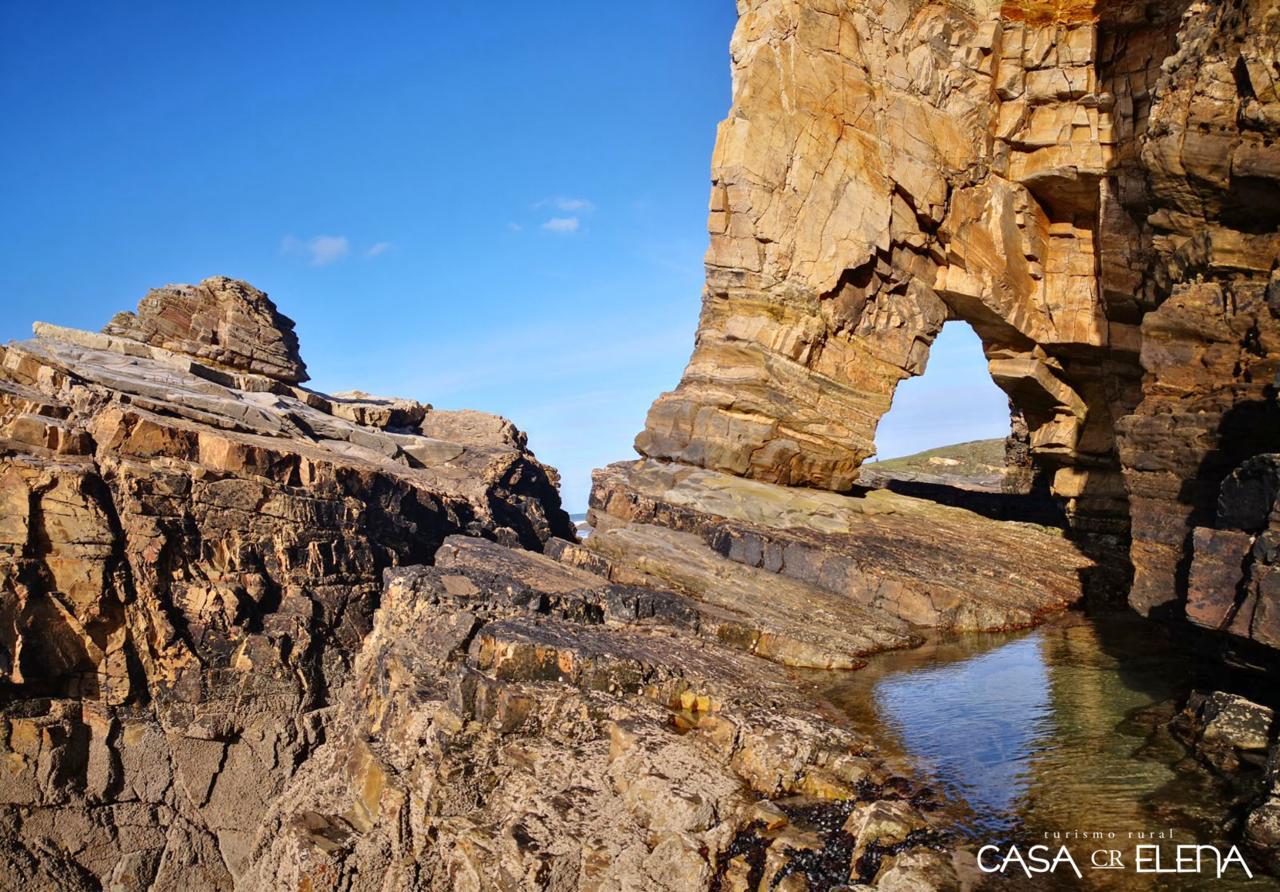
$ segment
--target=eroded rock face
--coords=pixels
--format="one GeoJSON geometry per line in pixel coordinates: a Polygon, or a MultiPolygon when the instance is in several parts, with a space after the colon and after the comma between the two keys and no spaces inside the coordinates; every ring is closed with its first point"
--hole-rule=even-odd
{"type": "MultiPolygon", "coordinates": [[[[743,0],[733,45],[734,107],[716,142],[706,294],[695,353],[678,388],[655,402],[637,445],[645,459],[604,468],[594,479],[591,539],[579,544],[555,494],[556,478],[505,419],[362,394],[309,392],[291,324],[259,290],[227,278],[156,290],[99,334],[37,325],[37,339],[0,350],[0,885],[24,889],[805,889],[814,864],[834,870],[816,883],[949,890],[967,885],[932,799],[798,683],[793,668],[854,669],[874,651],[912,645],[926,632],[1024,627],[1081,599],[1091,579],[1108,576],[1132,523],[1135,605],[1148,611],[1179,599],[1179,579],[1204,580],[1194,619],[1267,643],[1274,473],[1242,462],[1272,434],[1277,324],[1277,0],[1158,4],[1077,0],[743,0]],[[1051,484],[1077,530],[1102,535],[1088,554],[1057,530],[880,491],[848,495],[899,380],[923,371],[933,337],[950,318],[973,325],[1017,423],[1010,451],[1051,484]]],[[[1272,719],[1229,697],[1198,716],[1221,758],[1266,763],[1266,789],[1246,828],[1260,846],[1280,840],[1272,719]]]]}
{"type": "Polygon", "coordinates": [[[594,473],[592,496],[592,535],[581,545],[556,546],[552,553],[620,582],[673,588],[738,615],[736,636],[721,632],[722,640],[740,639],[751,651],[787,665],[815,668],[851,668],[866,654],[919,643],[921,630],[986,631],[1027,627],[1083,599],[1087,580],[1101,568],[1056,530],[1027,523],[990,520],[972,512],[882,490],[855,497],[761,483],[702,469],[644,460],[613,465],[594,473]]]}
{"type": "Polygon", "coordinates": [[[1149,125],[1141,146],[1140,167],[1147,183],[1151,259],[1143,282],[1157,307],[1142,319],[1143,398],[1132,415],[1120,421],[1120,447],[1133,513],[1134,606],[1146,612],[1175,602],[1181,592],[1171,582],[1186,573],[1191,528],[1211,524],[1220,481],[1248,456],[1275,450],[1280,442],[1280,420],[1274,384],[1280,363],[1280,284],[1275,265],[1280,252],[1280,145],[1280,99],[1274,62],[1280,49],[1280,3],[1252,2],[1192,5],[1181,24],[1176,51],[1163,65],[1165,72],[1154,93],[1149,125]]]}
{"type": "Polygon", "coordinates": [[[418,403],[352,394],[332,398],[285,382],[304,374],[291,331],[259,291],[229,279],[151,292],[135,322],[114,321],[106,335],[36,324],[37,339],[0,347],[0,824],[0,868],[5,888],[229,888],[246,868],[261,815],[323,735],[324,717],[371,627],[385,568],[428,562],[446,537],[460,532],[539,550],[550,537],[574,535],[557,496],[555,471],[538,463],[510,422],[480,413],[444,413],[418,403]],[[167,315],[176,306],[193,312],[178,325],[167,315]],[[135,323],[152,344],[126,336],[135,323]]]}
{"type": "Polygon", "coordinates": [[[1198,626],[1247,638],[1271,648],[1280,648],[1280,502],[1280,454],[1263,454],[1247,460],[1224,480],[1220,489],[1215,525],[1195,528],[1192,538],[1192,555],[1188,586],[1187,617],[1198,626]]]}
{"type": "Polygon", "coordinates": [[[504,419],[353,392],[327,396],[264,375],[125,337],[38,325],[36,340],[7,345],[0,357],[0,655],[0,887],[72,889],[488,889],[516,884],[565,889],[817,888],[848,882],[959,889],[940,802],[792,674],[792,668],[857,668],[868,653],[916,644],[923,630],[1023,626],[1080,598],[1080,578],[1095,566],[1054,530],[996,521],[884,491],[859,500],[647,461],[598,474],[592,546],[578,544],[555,495],[555,474],[527,452],[524,435],[504,419]],[[970,585],[963,576],[998,554],[1034,555],[1032,571],[1001,563],[1002,587],[970,585]],[[960,559],[975,524],[991,547],[960,559]],[[932,556],[924,544],[941,535],[956,541],[932,556]]]}
{"type": "Polygon", "coordinates": [[[923,372],[932,340],[948,318],[967,321],[981,338],[992,376],[1008,395],[1033,457],[1079,531],[1124,539],[1132,514],[1133,604],[1145,612],[1180,599],[1190,529],[1204,518],[1223,475],[1274,435],[1274,382],[1280,334],[1272,304],[1280,162],[1275,136],[1280,116],[1273,61],[1280,41],[1280,7],[1272,0],[1209,3],[909,2],[843,3],[836,0],[743,0],[733,42],[734,106],[719,131],[713,166],[707,281],[695,350],[678,388],[656,400],[635,446],[643,455],[775,483],[848,491],[874,447],[874,431],[900,380],[923,372]]]}
{"type": "Polygon", "coordinates": [[[761,888],[800,888],[818,850],[833,862],[826,885],[876,878],[880,860],[859,867],[841,829],[855,807],[911,822],[897,837],[888,822],[858,827],[859,853],[878,846],[908,859],[944,839],[936,801],[922,794],[864,739],[824,719],[780,667],[721,641],[702,603],[669,591],[626,587],[542,556],[473,539],[450,538],[439,551],[435,567],[388,570],[384,600],[332,723],[338,730],[288,785],[262,825],[246,882],[253,888],[478,890],[518,885],[555,889],[684,890],[732,887],[754,873],[761,888]],[[825,809],[825,829],[806,816],[825,809]]]}
{"type": "Polygon", "coordinates": [[[264,375],[288,383],[297,384],[309,379],[300,355],[293,321],[282,315],[267,295],[245,282],[215,275],[195,285],[171,285],[150,291],[139,303],[136,313],[124,312],[117,314],[103,329],[103,333],[127,338],[199,358],[220,366],[264,375]]]}

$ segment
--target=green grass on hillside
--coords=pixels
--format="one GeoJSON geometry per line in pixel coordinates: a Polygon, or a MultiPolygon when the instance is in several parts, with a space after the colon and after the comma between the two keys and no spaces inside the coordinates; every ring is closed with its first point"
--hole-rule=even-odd
{"type": "Polygon", "coordinates": [[[934,448],[911,455],[867,463],[868,470],[885,471],[907,471],[930,474],[963,475],[977,475],[994,473],[1004,468],[1005,462],[1004,452],[1005,440],[1001,438],[973,441],[934,448]],[[931,463],[930,459],[939,459],[931,463]]]}

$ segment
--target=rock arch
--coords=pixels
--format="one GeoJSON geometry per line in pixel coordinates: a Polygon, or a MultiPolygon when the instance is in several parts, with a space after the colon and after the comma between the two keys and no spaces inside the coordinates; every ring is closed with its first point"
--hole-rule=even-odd
{"type": "Polygon", "coordinates": [[[1027,420],[1033,455],[1078,530],[1124,538],[1134,518],[1135,605],[1144,611],[1176,598],[1175,573],[1195,514],[1229,468],[1203,472],[1221,414],[1240,400],[1262,398],[1258,370],[1274,378],[1274,351],[1255,345],[1272,338],[1276,325],[1261,305],[1278,244],[1256,224],[1232,223],[1245,183],[1277,176],[1276,151],[1258,123],[1277,95],[1263,68],[1278,16],[1274,1],[1242,0],[1219,5],[1096,3],[1080,0],[849,4],[819,0],[749,0],[732,41],[734,104],[719,130],[714,158],[706,284],[695,350],[679,386],[654,402],[635,447],[643,454],[782,484],[845,490],[852,486],[899,380],[919,373],[931,342],[946,319],[963,319],[979,332],[993,377],[1027,420]],[[1169,399],[1196,402],[1196,422],[1183,437],[1169,399]],[[1236,358],[1245,353],[1256,366],[1253,381],[1244,381],[1236,358]],[[1210,319],[1214,299],[1232,318],[1210,319]],[[1199,378],[1186,364],[1202,358],[1199,378]]]}

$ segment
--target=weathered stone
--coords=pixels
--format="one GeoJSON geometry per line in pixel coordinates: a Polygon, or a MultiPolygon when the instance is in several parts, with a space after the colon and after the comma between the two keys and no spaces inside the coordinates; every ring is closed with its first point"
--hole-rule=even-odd
{"type": "Polygon", "coordinates": [[[995,382],[1007,392],[1028,453],[1080,534],[1132,537],[1133,603],[1140,611],[1181,614],[1191,528],[1203,525],[1222,478],[1243,459],[1280,437],[1280,417],[1272,391],[1280,355],[1275,278],[1280,108],[1263,60],[1274,56],[1280,25],[1271,0],[1222,4],[1003,3],[975,9],[950,2],[857,9],[822,2],[744,2],[733,40],[734,106],[720,127],[713,162],[706,286],[695,349],[678,388],[656,400],[635,446],[642,455],[780,484],[848,491],[874,448],[874,431],[900,380],[924,372],[930,346],[945,320],[964,320],[978,332],[995,382]]]}
{"type": "MultiPolygon", "coordinates": [[[[1023,627],[1073,603],[1126,543],[1136,574],[1130,603],[1274,646],[1280,643],[1280,546],[1272,459],[1253,457],[1280,442],[1274,386],[1280,357],[1278,12],[1274,0],[1164,3],[743,0],[733,42],[734,102],[714,150],[706,286],[696,348],[678,388],[656,400],[636,444],[647,460],[597,475],[589,541],[577,544],[554,489],[557,480],[506,419],[357,393],[309,392],[292,325],[259,290],[225,277],[156,290],[98,334],[37,325],[35,341],[0,347],[0,876],[15,889],[583,889],[808,888],[803,864],[848,849],[848,835],[820,832],[785,809],[795,795],[854,810],[849,829],[866,858],[837,871],[886,890],[959,889],[956,860],[921,839],[943,819],[883,795],[921,801],[907,778],[859,803],[893,774],[868,741],[832,722],[784,667],[856,668],[866,653],[915,644],[920,631],[1023,627]],[[933,338],[948,319],[972,324],[1015,419],[1011,458],[1059,498],[1074,535],[882,491],[850,495],[899,381],[924,372],[933,338]]],[[[1245,831],[1259,845],[1276,846],[1279,767],[1267,709],[1216,694],[1193,710],[1196,751],[1225,772],[1270,761],[1245,831]]]]}
{"type": "Polygon", "coordinates": [[[136,313],[125,312],[116,315],[104,329],[104,333],[207,360],[219,366],[251,372],[289,383],[297,383],[307,380],[306,368],[299,354],[293,321],[282,315],[267,295],[245,282],[215,275],[196,285],[171,285],[150,291],[139,303],[136,313]]]}
{"type": "Polygon", "coordinates": [[[1220,527],[1258,533],[1280,519],[1275,515],[1280,506],[1280,454],[1262,454],[1247,460],[1229,474],[1220,487],[1217,504],[1217,522],[1220,527]]]}
{"type": "Polygon", "coordinates": [[[787,824],[788,819],[785,813],[776,805],[768,800],[761,800],[752,806],[750,816],[753,821],[759,823],[767,830],[775,830],[787,824]]]}
{"type": "MultiPolygon", "coordinates": [[[[303,376],[291,331],[260,292],[230,280],[210,279],[201,285],[153,291],[135,317],[117,318],[105,335],[37,325],[37,340],[0,347],[0,731],[2,842],[15,881],[65,888],[230,889],[249,866],[261,817],[297,767],[319,743],[332,692],[345,678],[370,626],[385,568],[428,561],[447,536],[462,532],[540,548],[553,535],[572,536],[572,525],[559,506],[554,472],[536,462],[508,421],[469,414],[466,443],[447,443],[418,433],[429,408],[410,401],[329,398],[281,383],[303,376]],[[412,457],[420,443],[438,451],[430,466],[412,457]],[[60,841],[62,859],[45,858],[47,840],[60,841]]],[[[460,608],[441,617],[420,644],[441,663],[464,653],[480,618],[460,608]]],[[[321,847],[344,847],[343,820],[355,827],[366,815],[338,821],[305,816],[300,826],[321,847]]],[[[516,724],[520,704],[507,697],[501,705],[508,724],[516,724]]]]}
{"type": "Polygon", "coordinates": [[[1187,618],[1192,622],[1208,628],[1229,631],[1248,637],[1251,610],[1241,610],[1240,592],[1247,570],[1247,562],[1254,544],[1254,537],[1246,533],[1232,530],[1202,529],[1195,530],[1193,540],[1194,558],[1188,587],[1187,618]]]}
{"type": "Polygon", "coordinates": [[[861,498],[768,484],[701,469],[646,460],[617,464],[595,472],[592,500],[593,534],[580,546],[556,547],[558,559],[601,572],[617,582],[665,587],[690,595],[717,612],[701,621],[723,640],[788,665],[834,668],[857,666],[859,655],[916,643],[918,627],[965,631],[1026,627],[1083,598],[1083,582],[1097,565],[1057,531],[1028,524],[989,520],[974,513],[886,491],[872,491],[861,498]]]}
{"type": "Polygon", "coordinates": [[[959,892],[963,888],[950,857],[943,853],[925,850],[908,852],[894,856],[878,875],[875,887],[883,892],[959,892]]]}
{"type": "Polygon", "coordinates": [[[821,849],[826,841],[813,831],[792,828],[784,812],[757,797],[797,793],[812,770],[848,775],[854,759],[886,772],[864,740],[823,720],[780,667],[654,617],[609,621],[592,609],[612,586],[607,580],[530,553],[452,536],[441,547],[439,566],[389,570],[383,601],[328,726],[333,733],[299,770],[266,813],[244,882],[262,888],[340,888],[370,874],[394,888],[491,888],[507,877],[555,877],[561,888],[705,889],[723,862],[729,887],[742,886],[752,869],[728,858],[732,840],[750,827],[770,827],[769,868],[786,883],[798,848],[821,849]],[[478,626],[466,654],[433,646],[433,632],[462,609],[475,616],[478,626]],[[519,722],[509,721],[502,705],[519,701],[519,722]]]}
{"type": "Polygon", "coordinates": [[[844,825],[843,830],[855,839],[854,862],[872,845],[888,848],[905,842],[912,834],[926,829],[928,825],[921,814],[908,803],[894,800],[882,800],[855,807],[844,825]]]}
{"type": "Polygon", "coordinates": [[[1200,738],[1206,742],[1225,745],[1241,751],[1264,751],[1271,745],[1271,728],[1274,716],[1272,710],[1250,701],[1240,696],[1222,692],[1214,692],[1201,709],[1201,720],[1203,727],[1200,738]]]}
{"type": "Polygon", "coordinates": [[[1191,535],[1191,557],[1186,618],[1198,625],[1250,639],[1269,647],[1280,647],[1280,518],[1276,510],[1277,482],[1277,456],[1265,453],[1245,461],[1222,482],[1217,501],[1216,528],[1197,527],[1191,535]]]}
{"type": "MultiPolygon", "coordinates": [[[[1174,728],[1189,744],[1198,758],[1222,774],[1240,779],[1242,772],[1254,771],[1261,762],[1259,756],[1274,747],[1274,711],[1237,694],[1215,690],[1207,695],[1195,691],[1182,714],[1174,722],[1174,728]]],[[[1274,768],[1269,771],[1265,786],[1269,790],[1280,778],[1280,774],[1274,768]]]]}

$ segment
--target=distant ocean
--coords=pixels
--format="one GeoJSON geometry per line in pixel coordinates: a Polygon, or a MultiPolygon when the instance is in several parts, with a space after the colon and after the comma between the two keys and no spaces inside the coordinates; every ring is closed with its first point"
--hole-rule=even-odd
{"type": "Polygon", "coordinates": [[[573,513],[569,515],[571,520],[574,524],[578,535],[580,539],[585,539],[590,535],[592,528],[588,522],[586,513],[573,513]]]}

